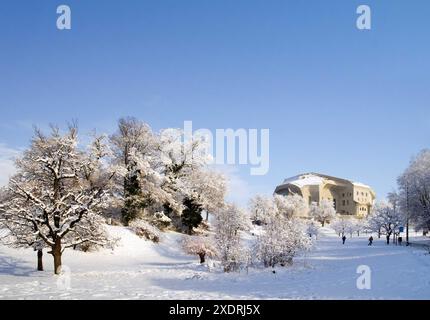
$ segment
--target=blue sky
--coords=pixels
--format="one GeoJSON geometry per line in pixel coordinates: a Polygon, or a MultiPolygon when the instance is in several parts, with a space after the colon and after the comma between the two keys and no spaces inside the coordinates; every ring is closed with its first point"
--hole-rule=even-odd
{"type": "Polygon", "coordinates": [[[312,171],[358,180],[371,185],[381,197],[394,188],[396,178],[407,165],[411,156],[429,145],[430,127],[430,42],[430,2],[425,0],[360,0],[306,0],[241,0],[73,1],[41,1],[1,0],[0,5],[0,172],[5,178],[10,168],[8,160],[15,151],[28,145],[34,123],[44,128],[50,123],[64,124],[71,119],[78,119],[82,133],[95,128],[99,131],[112,132],[119,116],[134,116],[147,122],[156,130],[167,127],[182,127],[184,121],[192,120],[195,128],[267,128],[271,130],[270,173],[261,177],[251,177],[247,167],[228,170],[233,177],[237,201],[243,202],[247,195],[257,192],[270,193],[285,177],[312,171]],[[368,4],[372,10],[372,31],[360,31],[355,27],[356,9],[359,4],[368,4]],[[56,7],[65,3],[72,8],[72,31],[56,30],[56,7]]]}

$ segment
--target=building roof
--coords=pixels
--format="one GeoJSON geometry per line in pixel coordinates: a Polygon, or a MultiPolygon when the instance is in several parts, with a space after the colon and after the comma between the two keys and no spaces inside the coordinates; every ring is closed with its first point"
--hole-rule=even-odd
{"type": "Polygon", "coordinates": [[[323,184],[327,180],[339,180],[344,182],[353,184],[354,186],[366,188],[372,190],[370,186],[359,182],[355,182],[350,180],[339,178],[323,174],[310,172],[312,173],[306,173],[302,174],[289,178],[285,179],[283,183],[279,187],[286,185],[294,185],[300,188],[307,186],[314,186],[323,184]]]}

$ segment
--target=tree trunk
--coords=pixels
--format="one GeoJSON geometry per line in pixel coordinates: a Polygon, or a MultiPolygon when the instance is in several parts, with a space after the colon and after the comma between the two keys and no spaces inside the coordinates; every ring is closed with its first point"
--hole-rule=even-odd
{"type": "Polygon", "coordinates": [[[325,221],[320,222],[322,223],[322,227],[326,226],[325,225],[325,221]]]}
{"type": "Polygon", "coordinates": [[[58,275],[61,274],[62,260],[62,255],[61,240],[60,238],[56,240],[55,243],[54,247],[52,248],[52,252],[54,259],[54,273],[58,275]]]}
{"type": "Polygon", "coordinates": [[[387,241],[387,245],[391,244],[390,243],[390,235],[387,235],[386,237],[387,241]]]}
{"type": "Polygon", "coordinates": [[[37,251],[38,264],[37,269],[39,271],[44,271],[43,266],[43,251],[44,250],[40,249],[38,250],[37,251]]]}
{"type": "Polygon", "coordinates": [[[199,255],[200,259],[200,263],[203,264],[205,263],[205,258],[206,254],[204,253],[200,253],[199,255]]]}

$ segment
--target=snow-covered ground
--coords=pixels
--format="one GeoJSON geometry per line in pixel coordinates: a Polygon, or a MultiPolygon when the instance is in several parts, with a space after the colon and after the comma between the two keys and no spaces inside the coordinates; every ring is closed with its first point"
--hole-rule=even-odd
{"type": "Polygon", "coordinates": [[[53,275],[52,257],[45,254],[45,272],[35,272],[36,253],[31,250],[16,250],[0,246],[0,299],[430,299],[430,256],[423,250],[385,245],[383,240],[376,239],[374,247],[368,247],[366,238],[358,238],[348,239],[346,246],[342,245],[340,239],[328,229],[324,229],[315,249],[304,257],[298,258],[292,268],[278,268],[275,274],[269,269],[250,269],[248,273],[235,274],[225,274],[199,265],[197,257],[188,256],[182,253],[177,243],[181,235],[174,233],[165,234],[162,244],[156,245],[140,239],[125,228],[119,227],[110,227],[111,232],[121,238],[121,245],[113,252],[107,250],[95,253],[83,253],[69,250],[64,253],[63,262],[70,271],[70,288],[64,278],[53,275]],[[372,271],[372,290],[357,290],[356,281],[359,276],[356,272],[359,265],[368,265],[372,271]]]}

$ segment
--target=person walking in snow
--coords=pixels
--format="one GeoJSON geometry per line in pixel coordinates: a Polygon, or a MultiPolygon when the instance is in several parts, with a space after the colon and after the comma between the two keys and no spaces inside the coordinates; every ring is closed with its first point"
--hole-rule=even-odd
{"type": "Polygon", "coordinates": [[[373,245],[373,241],[374,239],[372,235],[369,239],[369,243],[368,246],[372,246],[373,245]]]}
{"type": "Polygon", "coordinates": [[[346,239],[347,239],[345,235],[342,237],[343,245],[345,245],[346,239]]]}
{"type": "Polygon", "coordinates": [[[403,237],[402,239],[402,237],[398,237],[398,245],[401,246],[402,246],[403,237]]]}

